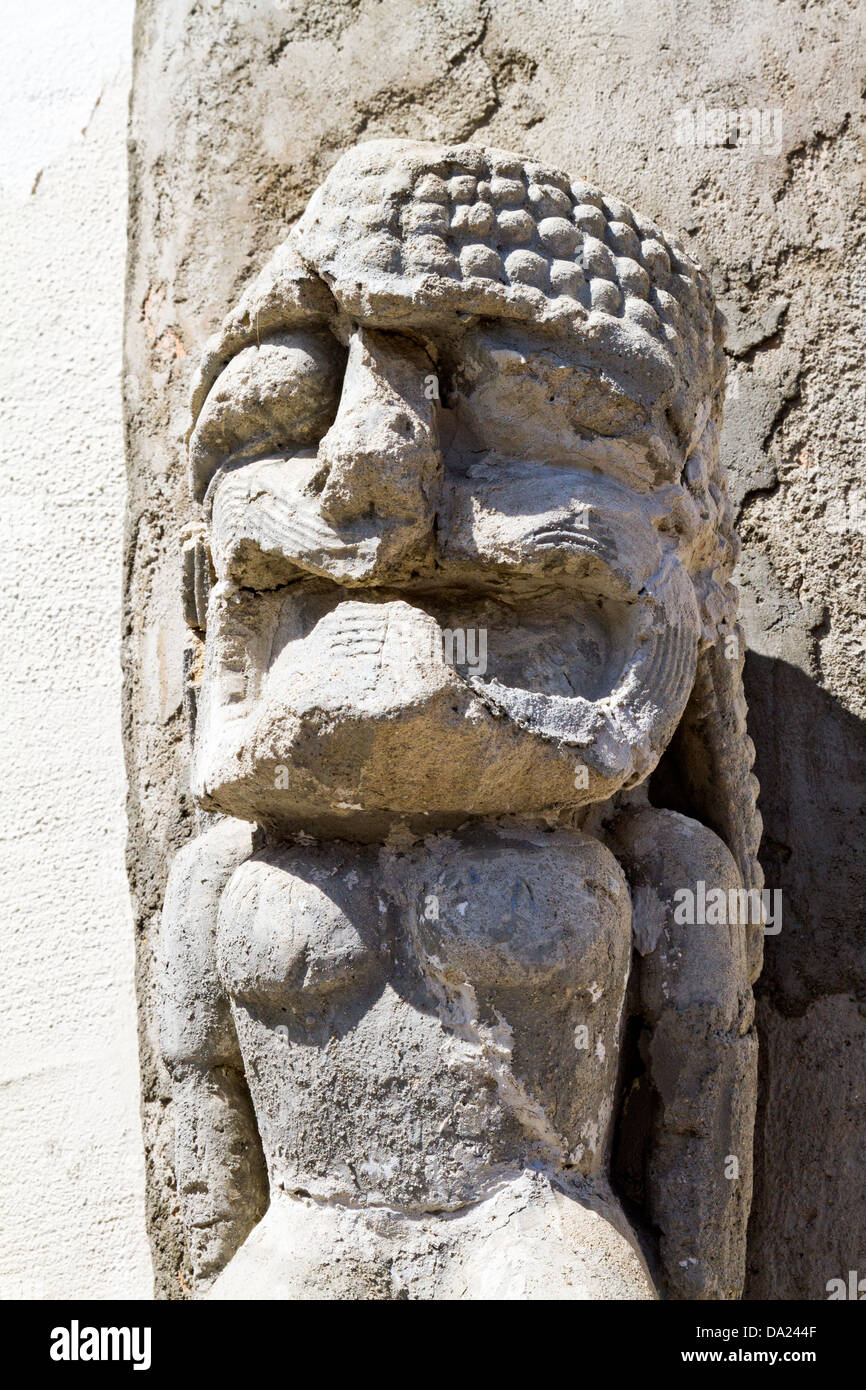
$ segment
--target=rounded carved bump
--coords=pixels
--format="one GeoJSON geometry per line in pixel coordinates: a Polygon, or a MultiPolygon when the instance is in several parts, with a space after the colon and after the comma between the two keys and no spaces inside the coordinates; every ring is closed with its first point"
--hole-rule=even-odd
{"type": "Polygon", "coordinates": [[[658,315],[651,305],[639,299],[629,297],[625,299],[624,312],[625,316],[637,323],[649,333],[657,334],[661,326],[658,315]]]}
{"type": "Polygon", "coordinates": [[[493,230],[496,220],[494,210],[490,203],[482,200],[475,203],[470,208],[467,220],[469,231],[476,236],[482,236],[490,234],[493,230]]]}
{"type": "Polygon", "coordinates": [[[477,180],[470,175],[463,174],[454,176],[448,180],[447,191],[452,203],[463,204],[476,202],[477,194],[477,180]]]}
{"type": "Polygon", "coordinates": [[[492,279],[502,279],[504,267],[500,255],[485,243],[475,243],[464,247],[461,251],[460,258],[461,268],[464,275],[469,277],[473,276],[492,279]]]}
{"type": "Polygon", "coordinates": [[[524,250],[518,250],[510,253],[505,259],[505,268],[510,280],[515,283],[529,285],[544,289],[548,280],[548,263],[543,257],[533,252],[524,250]]]}
{"type": "Polygon", "coordinates": [[[426,234],[414,238],[407,260],[410,267],[424,271],[437,271],[448,275],[458,273],[459,263],[443,237],[435,234],[426,234]]]}
{"type": "Polygon", "coordinates": [[[594,204],[586,203],[579,203],[574,209],[573,215],[576,225],[585,233],[599,239],[603,239],[607,224],[600,208],[594,204]]]}
{"type": "Polygon", "coordinates": [[[498,213],[496,220],[497,235],[500,241],[508,245],[523,245],[529,242],[536,232],[536,225],[533,218],[527,213],[521,210],[509,210],[498,213]]]}
{"type": "Polygon", "coordinates": [[[570,190],[575,202],[579,204],[588,204],[594,206],[602,212],[604,208],[604,199],[602,193],[591,184],[579,181],[571,183],[570,190]]]}
{"type": "Polygon", "coordinates": [[[569,257],[573,254],[578,244],[579,236],[578,232],[565,218],[557,217],[547,217],[540,222],[538,226],[539,239],[546,250],[559,257],[569,257]]]}
{"type": "Polygon", "coordinates": [[[508,178],[501,176],[496,176],[490,182],[490,195],[494,205],[500,208],[520,208],[526,198],[526,190],[522,180],[515,178],[508,178]]]}
{"type": "Polygon", "coordinates": [[[633,215],[631,209],[617,199],[606,196],[601,201],[608,220],[613,225],[619,225],[630,228],[633,221],[633,215]]]}
{"type": "Polygon", "coordinates": [[[670,273],[670,259],[662,244],[653,238],[642,241],[641,248],[641,258],[646,268],[660,284],[670,273]]]}
{"type": "Polygon", "coordinates": [[[614,262],[615,277],[622,290],[629,296],[641,299],[645,299],[650,289],[651,283],[649,275],[638,262],[627,256],[618,256],[614,262]]]}
{"type": "Polygon", "coordinates": [[[610,315],[616,315],[622,305],[622,296],[617,286],[609,280],[593,277],[590,281],[590,288],[592,308],[610,315]]]}
{"type": "Polygon", "coordinates": [[[581,298],[586,291],[587,283],[582,270],[571,261],[563,260],[555,260],[551,262],[550,273],[550,283],[553,291],[562,294],[568,295],[576,299],[581,298]]]}
{"type": "Polygon", "coordinates": [[[443,234],[447,232],[449,227],[449,221],[446,209],[440,203],[414,203],[407,210],[404,216],[404,230],[409,233],[419,233],[430,232],[436,234],[443,234]]]}
{"type": "Polygon", "coordinates": [[[417,199],[438,203],[447,203],[449,199],[449,188],[443,180],[434,174],[425,174],[415,186],[414,193],[417,199]]]}
{"type": "Polygon", "coordinates": [[[550,217],[568,217],[571,212],[572,204],[568,194],[555,185],[534,183],[529,185],[527,192],[528,200],[535,215],[541,218],[550,217]]]}
{"type": "Polygon", "coordinates": [[[609,279],[613,279],[615,274],[615,265],[614,258],[609,248],[602,242],[593,237],[585,237],[583,244],[583,267],[586,272],[594,276],[599,276],[609,279]]]}
{"type": "Polygon", "coordinates": [[[607,226],[607,237],[610,245],[620,256],[629,257],[636,261],[640,259],[640,241],[634,230],[627,222],[610,221],[607,226]]]}

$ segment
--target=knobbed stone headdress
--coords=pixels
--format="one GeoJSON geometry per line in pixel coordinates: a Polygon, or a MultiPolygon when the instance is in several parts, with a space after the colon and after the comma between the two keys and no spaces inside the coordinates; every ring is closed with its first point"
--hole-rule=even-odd
{"type": "Polygon", "coordinates": [[[641,356],[644,363],[669,376],[670,403],[685,438],[693,432],[699,396],[723,377],[722,327],[705,274],[652,223],[588,183],[509,153],[390,140],[361,145],[343,156],[311,200],[296,229],[296,245],[346,309],[367,319],[465,314],[557,324],[616,356],[641,356]]]}

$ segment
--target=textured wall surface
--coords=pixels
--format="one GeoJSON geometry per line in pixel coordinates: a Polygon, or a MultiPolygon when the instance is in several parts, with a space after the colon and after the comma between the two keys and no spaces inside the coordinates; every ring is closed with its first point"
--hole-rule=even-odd
{"type": "Polygon", "coordinates": [[[859,12],[848,0],[813,5],[787,0],[660,0],[652,5],[621,0],[411,0],[322,4],[300,0],[140,0],[136,27],[126,398],[130,484],[127,555],[125,736],[130,770],[131,873],[137,916],[145,1114],[152,1232],[159,1291],[176,1297],[185,1284],[169,1160],[172,1140],[166,1078],[156,1062],[152,1036],[151,953],[168,863],[195,825],[186,785],[188,753],[182,715],[182,628],[177,560],[189,512],[182,466],[188,386],[202,343],[300,212],[309,193],[346,146],[379,135],[405,135],[513,148],[590,179],[655,219],[707,267],[731,326],[726,446],[733,490],[741,505],[743,613],[751,646],[746,675],[766,831],[762,854],[769,887],[784,891],[783,931],[769,940],[761,993],[762,1071],[749,1292],[754,1298],[824,1298],[828,1279],[865,1266],[862,1138],[866,1122],[862,1044],[866,998],[862,859],[863,713],[864,385],[857,349],[863,298],[859,12]]]}
{"type": "Polygon", "coordinates": [[[1,652],[3,797],[0,801],[0,912],[3,964],[0,1005],[3,1098],[0,1125],[0,1297],[147,1297],[152,1279],[144,1222],[130,910],[124,874],[124,773],[120,731],[120,571],[124,482],[120,379],[125,226],[125,134],[133,7],[124,0],[32,4],[4,6],[0,156],[0,259],[5,298],[0,355],[3,498],[0,555],[4,640],[1,652]]]}

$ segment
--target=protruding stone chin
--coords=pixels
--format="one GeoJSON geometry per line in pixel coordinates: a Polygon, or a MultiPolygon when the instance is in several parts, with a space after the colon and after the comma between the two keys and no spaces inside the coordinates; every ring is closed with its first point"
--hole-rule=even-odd
{"type": "MultiPolygon", "coordinates": [[[[454,634],[423,609],[400,599],[334,600],[326,586],[295,586],[256,600],[221,584],[213,593],[209,618],[209,659],[199,714],[192,786],[210,807],[287,828],[327,815],[351,820],[356,813],[441,816],[500,814],[585,805],[650,772],[679,720],[693,679],[699,627],[688,577],[674,564],[663,582],[630,611],[628,626],[636,654],[623,653],[619,677],[607,692],[591,699],[522,688],[512,660],[508,685],[489,668],[486,634],[482,661],[476,636],[457,633],[463,648],[455,652],[454,634]]],[[[561,641],[568,645],[568,615],[563,612],[561,641]]]]}

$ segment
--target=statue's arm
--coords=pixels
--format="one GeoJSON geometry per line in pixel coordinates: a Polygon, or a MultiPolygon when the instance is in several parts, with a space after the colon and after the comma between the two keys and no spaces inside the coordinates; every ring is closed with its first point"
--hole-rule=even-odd
{"type": "Polygon", "coordinates": [[[761,926],[678,924],[674,915],[677,889],[697,890],[697,882],[726,891],[741,888],[741,878],[727,846],[708,828],[677,813],[649,808],[627,812],[616,827],[615,849],[630,878],[634,903],[638,995],[643,1027],[640,1048],[650,1087],[649,1121],[645,1161],[645,1199],[650,1220],[659,1233],[664,1293],[675,1299],[735,1299],[741,1296],[745,1270],[745,1241],[752,1189],[752,1141],[756,1089],[757,1045],[749,964],[750,938],[761,926]]]}
{"type": "Polygon", "coordinates": [[[230,1009],[218,976],[215,954],[215,929],[220,896],[233,871],[252,853],[251,827],[238,821],[223,821],[188,844],[176,855],[169,878],[162,919],[159,1017],[161,1053],[171,1077],[175,1127],[175,1171],[182,1218],[199,1291],[207,1287],[225,1266],[267,1208],[267,1173],[230,1009]]]}

